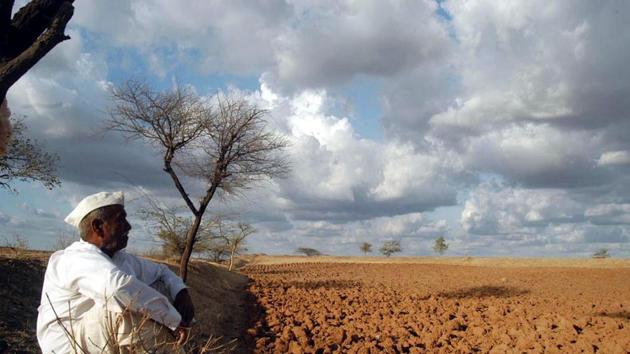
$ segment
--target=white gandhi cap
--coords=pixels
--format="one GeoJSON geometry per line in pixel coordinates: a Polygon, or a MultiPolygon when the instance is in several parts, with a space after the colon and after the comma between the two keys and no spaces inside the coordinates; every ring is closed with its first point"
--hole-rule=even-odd
{"type": "Polygon", "coordinates": [[[90,195],[81,200],[75,208],[64,220],[65,222],[78,228],[81,221],[84,217],[92,211],[99,208],[111,205],[124,205],[124,195],[122,191],[115,192],[102,192],[90,195]]]}

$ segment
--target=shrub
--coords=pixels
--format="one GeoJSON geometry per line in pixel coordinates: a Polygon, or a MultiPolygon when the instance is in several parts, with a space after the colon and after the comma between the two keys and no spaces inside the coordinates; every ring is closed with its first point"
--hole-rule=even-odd
{"type": "Polygon", "coordinates": [[[604,258],[609,258],[610,256],[610,255],[607,248],[601,248],[593,253],[592,257],[595,258],[601,259],[604,258]]]}
{"type": "Polygon", "coordinates": [[[379,248],[380,253],[381,253],[387,257],[390,257],[392,254],[397,253],[402,251],[401,244],[400,246],[400,241],[386,241],[380,249],[379,248]]]}
{"type": "Polygon", "coordinates": [[[317,250],[312,248],[300,247],[294,252],[304,254],[307,256],[318,256],[323,254],[321,252],[317,250]]]}
{"type": "Polygon", "coordinates": [[[435,252],[440,254],[440,255],[447,251],[449,246],[448,245],[445,241],[444,237],[441,236],[436,239],[434,244],[433,249],[435,252]]]}

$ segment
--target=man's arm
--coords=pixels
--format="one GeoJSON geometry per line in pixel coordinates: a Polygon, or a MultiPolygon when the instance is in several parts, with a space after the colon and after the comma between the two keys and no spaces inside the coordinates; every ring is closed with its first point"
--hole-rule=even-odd
{"type": "Polygon", "coordinates": [[[136,312],[146,313],[152,319],[172,329],[176,329],[181,322],[181,316],[163,295],[134,276],[127,274],[110,262],[98,255],[84,257],[75,260],[81,264],[75,264],[72,279],[69,279],[76,287],[79,292],[92,299],[99,305],[106,306],[108,310],[118,312],[127,309],[136,312]]]}
{"type": "Polygon", "coordinates": [[[125,252],[124,255],[126,262],[133,267],[133,272],[137,278],[149,285],[161,280],[168,289],[170,297],[174,301],[181,290],[187,288],[187,287],[180,277],[170,270],[166,265],[157,263],[150,260],[132,255],[125,252]]]}
{"type": "Polygon", "coordinates": [[[157,263],[150,260],[138,257],[127,253],[128,261],[134,265],[134,272],[142,280],[148,284],[152,284],[160,279],[168,288],[175,308],[183,318],[179,326],[185,327],[189,327],[194,317],[194,306],[192,300],[185,284],[182,279],[169,269],[166,265],[157,263]]]}
{"type": "Polygon", "coordinates": [[[192,323],[194,316],[194,306],[191,298],[189,294],[187,289],[182,289],[177,295],[174,302],[174,306],[177,310],[182,318],[180,326],[185,327],[190,327],[192,323]]]}

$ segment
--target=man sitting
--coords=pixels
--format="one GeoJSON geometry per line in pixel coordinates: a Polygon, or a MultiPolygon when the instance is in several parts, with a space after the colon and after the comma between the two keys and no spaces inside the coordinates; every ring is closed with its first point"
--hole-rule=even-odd
{"type": "Polygon", "coordinates": [[[81,239],[63,250],[55,252],[50,258],[45,275],[37,324],[37,338],[43,353],[94,353],[157,352],[166,353],[174,351],[175,343],[185,341],[194,315],[193,304],[183,281],[165,266],[127,253],[123,250],[127,245],[128,235],[131,227],[127,220],[122,192],[103,192],[85,197],[64,220],[79,229],[81,239]],[[155,289],[161,289],[167,296],[155,289]]]}

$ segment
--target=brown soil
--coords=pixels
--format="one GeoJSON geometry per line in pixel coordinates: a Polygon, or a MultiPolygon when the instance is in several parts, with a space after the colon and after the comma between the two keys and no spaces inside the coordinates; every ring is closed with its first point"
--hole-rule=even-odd
{"type": "Polygon", "coordinates": [[[255,342],[256,353],[384,353],[611,353],[630,353],[630,268],[571,268],[556,266],[538,267],[534,265],[499,267],[408,263],[382,264],[356,263],[326,263],[258,264],[245,267],[245,273],[254,279],[249,288],[263,312],[252,316],[261,318],[248,332],[255,342]]]}
{"type": "MultiPolygon", "coordinates": [[[[192,339],[187,352],[193,353],[210,338],[215,338],[212,353],[221,352],[248,353],[252,351],[252,342],[240,341],[248,323],[251,300],[247,296],[245,289],[248,283],[246,276],[233,272],[229,272],[222,266],[194,260],[189,271],[188,283],[195,306],[197,324],[193,327],[192,339]]],[[[0,248],[0,353],[40,353],[35,332],[37,315],[45,269],[50,252],[22,251],[18,252],[5,248],[0,248]]],[[[174,265],[170,264],[171,268],[176,268],[174,265]]]]}
{"type": "Polygon", "coordinates": [[[393,263],[416,264],[466,265],[471,266],[502,267],[515,267],[519,268],[532,267],[593,268],[630,268],[630,259],[616,258],[595,259],[591,258],[537,258],[515,257],[400,257],[375,257],[371,256],[363,257],[331,256],[305,256],[252,254],[240,257],[241,265],[304,263],[350,263],[389,264],[393,263]]]}
{"type": "Polygon", "coordinates": [[[21,252],[6,252],[0,255],[0,353],[31,353],[40,352],[35,333],[37,314],[37,309],[39,305],[46,264],[48,258],[48,254],[25,254],[21,252]]]}

